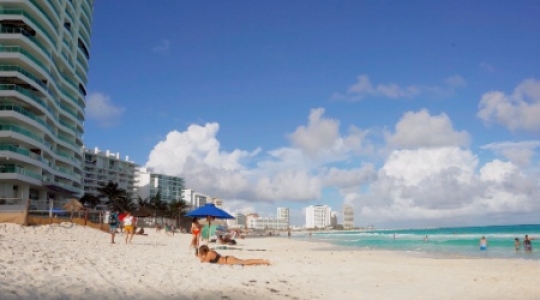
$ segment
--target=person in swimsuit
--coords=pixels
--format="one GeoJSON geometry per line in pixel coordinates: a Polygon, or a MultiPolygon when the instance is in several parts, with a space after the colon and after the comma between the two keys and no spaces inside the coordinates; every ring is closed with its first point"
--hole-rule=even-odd
{"type": "Polygon", "coordinates": [[[196,256],[199,258],[201,263],[207,263],[227,265],[270,265],[270,262],[268,260],[260,259],[240,259],[233,256],[223,256],[215,251],[210,249],[207,245],[201,245],[196,252],[196,256]]]}
{"type": "Polygon", "coordinates": [[[519,251],[521,246],[521,242],[520,242],[519,238],[515,238],[515,250],[518,251],[519,251]]]}
{"type": "Polygon", "coordinates": [[[134,218],[129,211],[127,211],[123,220],[124,230],[126,235],[125,238],[125,243],[127,244],[129,240],[130,245],[132,242],[133,237],[134,233],[134,226],[135,220],[134,218]]]}
{"type": "Polygon", "coordinates": [[[482,238],[480,240],[480,250],[483,251],[487,250],[487,244],[488,246],[487,240],[483,235],[482,238]]]}
{"type": "Polygon", "coordinates": [[[191,228],[192,238],[190,246],[190,250],[193,247],[197,249],[198,246],[199,236],[201,230],[201,226],[198,221],[197,218],[193,218],[192,224],[191,228]]]}
{"type": "Polygon", "coordinates": [[[537,239],[535,238],[529,238],[528,234],[527,236],[526,234],[523,243],[524,248],[526,252],[531,252],[532,250],[532,245],[531,241],[537,239]]]}

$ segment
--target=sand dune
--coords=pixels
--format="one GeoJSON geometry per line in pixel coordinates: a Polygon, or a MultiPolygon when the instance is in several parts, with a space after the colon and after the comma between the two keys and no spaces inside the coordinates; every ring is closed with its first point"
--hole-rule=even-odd
{"type": "Polygon", "coordinates": [[[398,253],[378,251],[354,251],[338,249],[324,244],[291,240],[277,237],[239,240],[238,250],[218,250],[221,254],[247,258],[262,258],[271,260],[272,266],[254,266],[248,267],[201,264],[188,249],[190,236],[182,234],[171,236],[148,230],[149,236],[134,236],[133,245],[125,245],[121,235],[117,235],[117,244],[110,244],[108,234],[89,228],[66,223],[36,227],[24,227],[12,224],[0,224],[0,299],[239,299],[521,299],[540,299],[540,288],[537,283],[540,273],[540,261],[501,259],[442,259],[413,257],[398,253]]]}

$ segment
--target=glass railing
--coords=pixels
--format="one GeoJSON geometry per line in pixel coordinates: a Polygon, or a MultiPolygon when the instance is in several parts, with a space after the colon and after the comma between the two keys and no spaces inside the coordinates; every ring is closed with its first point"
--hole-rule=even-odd
{"type": "Polygon", "coordinates": [[[22,54],[31,60],[38,65],[42,67],[45,72],[47,73],[48,68],[39,60],[36,58],[26,50],[21,47],[17,46],[0,46],[0,52],[14,53],[18,53],[22,54]]]}
{"type": "Polygon", "coordinates": [[[21,9],[0,9],[0,14],[13,15],[20,15],[25,17],[28,19],[38,28],[46,35],[52,45],[55,45],[55,40],[41,24],[41,23],[29,14],[23,10],[21,9]]]}
{"type": "MultiPolygon", "coordinates": [[[[84,27],[86,31],[89,35],[90,36],[92,31],[91,30],[90,24],[90,20],[86,18],[80,18],[82,26],[84,27]]],[[[82,15],[86,17],[85,13],[84,15],[83,13],[82,15]]]]}
{"type": "Polygon", "coordinates": [[[47,0],[47,1],[49,4],[53,9],[58,16],[60,15],[60,10],[56,7],[55,0],[47,0]]]}
{"type": "Polygon", "coordinates": [[[87,81],[86,75],[78,69],[76,67],[76,73],[79,78],[80,81],[84,83],[88,82],[87,81]]]}
{"type": "Polygon", "coordinates": [[[80,164],[80,161],[74,157],[65,152],[64,152],[60,150],[54,150],[55,154],[63,158],[65,158],[73,162],[80,164]]]}
{"type": "Polygon", "coordinates": [[[67,48],[71,50],[71,46],[69,41],[64,37],[63,36],[62,40],[64,44],[67,48]]]}
{"type": "Polygon", "coordinates": [[[38,180],[42,180],[42,175],[25,169],[19,166],[12,164],[3,164],[5,165],[0,165],[0,173],[15,173],[30,177],[38,180]]]}
{"type": "Polygon", "coordinates": [[[9,131],[18,133],[37,141],[45,145],[50,149],[53,150],[53,148],[51,144],[46,141],[45,140],[45,139],[38,135],[34,133],[19,126],[11,124],[0,124],[0,131],[9,131]]]}
{"type": "Polygon", "coordinates": [[[83,30],[79,30],[79,36],[80,36],[87,47],[87,48],[91,46],[90,41],[88,40],[90,40],[89,36],[87,32],[83,30]],[[84,34],[81,34],[82,33],[84,34]]]}
{"type": "Polygon", "coordinates": [[[76,143],[72,141],[72,140],[67,137],[63,135],[59,134],[58,137],[58,139],[68,144],[76,147],[76,143]]]}
{"type": "Polygon", "coordinates": [[[23,155],[43,163],[51,167],[52,167],[52,164],[48,160],[37,154],[30,151],[27,149],[19,147],[21,146],[17,146],[10,144],[0,144],[0,151],[8,151],[23,155]]]}
{"type": "Polygon", "coordinates": [[[52,116],[56,117],[55,113],[44,101],[27,90],[18,86],[11,84],[0,84],[0,90],[13,90],[18,92],[24,95],[37,103],[51,113],[52,116]]]}
{"type": "Polygon", "coordinates": [[[57,24],[55,24],[55,23],[46,12],[39,4],[36,0],[29,0],[45,18],[49,23],[54,31],[58,30],[57,29],[57,24]]]}
{"type": "Polygon", "coordinates": [[[19,106],[14,105],[10,104],[6,104],[4,105],[0,105],[0,111],[14,111],[27,117],[35,121],[45,127],[54,135],[55,135],[54,129],[48,124],[43,120],[39,118],[34,114],[27,110],[19,106]]]}
{"type": "Polygon", "coordinates": [[[79,47],[78,49],[78,53],[79,51],[81,55],[78,54],[77,56],[77,60],[79,63],[83,68],[85,72],[88,72],[89,70],[88,62],[86,60],[84,56],[84,54],[82,54],[82,51],[79,47]]]}
{"type": "Polygon", "coordinates": [[[75,19],[69,9],[67,9],[65,10],[67,15],[69,18],[72,24],[75,19]]]}
{"type": "Polygon", "coordinates": [[[45,83],[30,72],[19,66],[15,65],[0,65],[0,71],[15,71],[20,73],[29,78],[34,82],[46,90],[47,90],[47,87],[45,83]]]}
{"type": "Polygon", "coordinates": [[[33,43],[36,45],[45,53],[46,57],[50,58],[51,56],[51,52],[46,48],[33,36],[27,31],[21,28],[5,27],[0,27],[0,33],[17,34],[21,34],[24,38],[28,39],[33,43]]]}
{"type": "Polygon", "coordinates": [[[69,108],[65,105],[61,103],[59,104],[63,111],[64,111],[71,115],[76,119],[80,121],[82,121],[81,118],[78,117],[76,112],[75,112],[69,108]]]}
{"type": "Polygon", "coordinates": [[[65,89],[61,88],[59,88],[64,95],[75,104],[82,110],[84,110],[84,107],[78,102],[76,98],[70,95],[65,89]]]}
{"type": "Polygon", "coordinates": [[[84,13],[87,18],[88,21],[90,22],[92,18],[91,19],[91,14],[87,8],[86,5],[85,1],[84,0],[81,6],[82,9],[84,13]]]}
{"type": "Polygon", "coordinates": [[[82,134],[78,132],[76,128],[75,127],[70,125],[65,121],[61,119],[59,119],[59,123],[63,126],[72,131],[72,133],[78,137],[78,138],[82,138],[82,134]]]}

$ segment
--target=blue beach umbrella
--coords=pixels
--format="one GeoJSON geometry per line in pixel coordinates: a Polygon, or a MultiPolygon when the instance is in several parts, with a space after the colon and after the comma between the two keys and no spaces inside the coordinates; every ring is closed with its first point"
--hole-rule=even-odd
{"type": "MultiPolygon", "coordinates": [[[[187,213],[186,216],[190,217],[201,218],[207,218],[209,227],[210,228],[212,218],[213,219],[234,219],[234,217],[225,211],[215,206],[214,204],[209,203],[187,213]]],[[[210,235],[210,230],[208,230],[208,235],[210,235]]],[[[208,236],[208,240],[211,238],[208,236]]]]}

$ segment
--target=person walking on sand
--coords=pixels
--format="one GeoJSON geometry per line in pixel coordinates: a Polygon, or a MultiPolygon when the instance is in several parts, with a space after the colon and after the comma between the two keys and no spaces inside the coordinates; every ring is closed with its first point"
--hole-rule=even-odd
{"type": "Polygon", "coordinates": [[[223,256],[215,251],[210,249],[207,245],[201,245],[196,252],[196,256],[199,258],[201,263],[206,263],[226,265],[270,265],[270,262],[268,260],[260,259],[240,259],[233,256],[223,256]]]}
{"type": "Polygon", "coordinates": [[[109,232],[111,235],[111,244],[113,244],[115,243],[114,238],[115,240],[115,235],[119,225],[120,225],[120,221],[118,216],[118,212],[116,211],[111,211],[108,221],[109,225],[109,232]]]}
{"type": "Polygon", "coordinates": [[[126,234],[125,241],[127,245],[128,241],[131,245],[134,232],[134,218],[129,211],[127,211],[123,220],[123,224],[125,233],[126,234]]]}
{"type": "Polygon", "coordinates": [[[484,237],[486,236],[482,236],[482,238],[481,238],[479,243],[480,247],[480,250],[483,251],[487,250],[488,243],[486,238],[484,237]]]}
{"type": "Polygon", "coordinates": [[[192,237],[190,245],[190,249],[193,247],[197,249],[199,244],[198,242],[199,240],[199,235],[201,230],[201,226],[198,221],[197,218],[193,218],[191,228],[192,237]]]}
{"type": "Polygon", "coordinates": [[[528,234],[527,236],[526,234],[523,242],[524,250],[527,252],[531,252],[532,250],[532,245],[531,241],[537,239],[535,238],[529,238],[528,234]]]}

